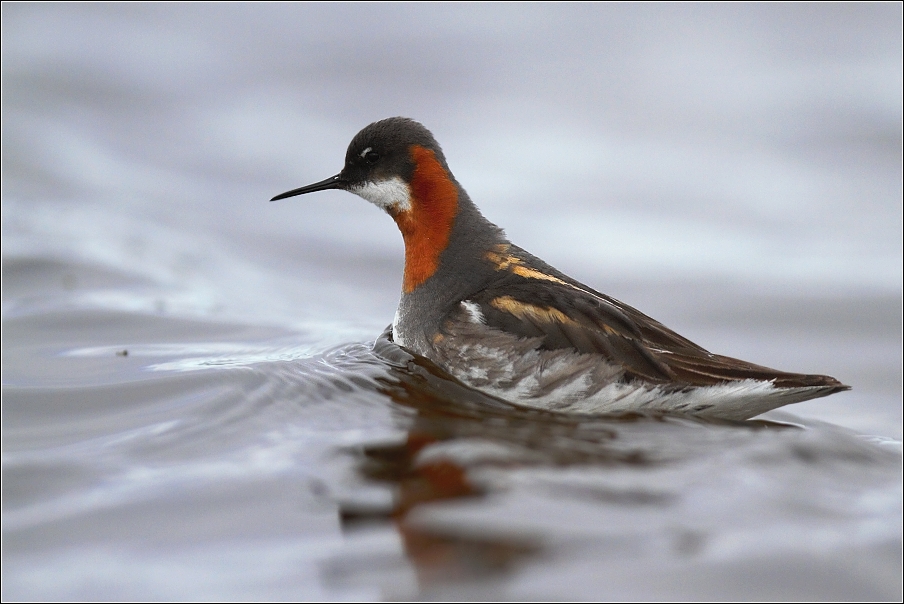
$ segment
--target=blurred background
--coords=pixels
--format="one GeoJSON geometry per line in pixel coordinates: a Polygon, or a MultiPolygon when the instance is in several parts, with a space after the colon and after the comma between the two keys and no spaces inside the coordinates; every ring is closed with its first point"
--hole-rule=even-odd
{"type": "Polygon", "coordinates": [[[902,41],[898,5],[877,3],[731,6],[575,5],[372,6],[358,5],[11,5],[3,7],[3,258],[60,258],[154,283],[154,288],[85,293],[100,307],[167,312],[310,330],[329,343],[371,338],[391,320],[398,297],[403,245],[394,224],[368,203],[340,191],[269,204],[272,195],[338,173],[350,138],[369,122],[396,114],[415,118],[435,132],[457,177],[486,215],[505,229],[513,241],[580,280],[638,308],[713,350],[799,371],[842,374],[846,368],[824,357],[825,341],[793,353],[798,338],[775,336],[816,321],[820,337],[845,340],[875,383],[876,357],[900,356],[899,337],[889,346],[876,340],[900,331],[902,267],[901,138],[902,41]],[[751,349],[720,329],[761,333],[755,342],[783,352],[751,349]]]}
{"type": "MultiPolygon", "coordinates": [[[[787,370],[830,374],[855,387],[851,393],[794,406],[793,412],[884,438],[901,439],[902,143],[902,15],[899,3],[777,4],[468,4],[2,4],[2,11],[4,387],[22,390],[122,382],[111,370],[47,360],[87,347],[170,341],[160,333],[192,333],[214,353],[229,341],[289,338],[294,355],[307,355],[352,342],[371,342],[392,319],[400,289],[403,244],[394,224],[375,207],[352,195],[334,191],[270,204],[270,196],[338,173],[350,138],[371,121],[397,115],[415,118],[435,133],[455,175],[487,217],[504,228],[511,240],[568,274],[647,313],[710,350],[787,370]],[[134,322],[116,329],[122,316],[155,318],[136,332],[134,322]],[[239,326],[250,331],[205,331],[201,324],[239,326]]],[[[35,414],[20,434],[6,411],[4,468],[16,466],[50,419],[35,414]]],[[[18,582],[4,597],[52,599],[65,592],[37,590],[40,564],[20,562],[7,577],[18,582]]],[[[45,507],[32,509],[9,526],[41,526],[45,507]]],[[[145,353],[188,365],[188,354],[158,348],[145,353]]],[[[6,536],[5,560],[31,548],[15,541],[6,536]]],[[[91,420],[102,433],[110,418],[100,411],[91,420]]],[[[17,483],[4,480],[4,510],[17,483]]],[[[119,596],[88,590],[81,598],[119,596]]]]}

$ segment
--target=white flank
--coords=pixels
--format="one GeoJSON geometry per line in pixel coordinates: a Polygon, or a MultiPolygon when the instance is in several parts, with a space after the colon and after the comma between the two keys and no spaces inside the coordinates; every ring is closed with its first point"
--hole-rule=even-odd
{"type": "MultiPolygon", "coordinates": [[[[537,394],[537,375],[528,375],[512,381],[514,386],[481,383],[478,389],[512,402],[530,407],[574,413],[621,413],[631,411],[651,411],[692,414],[709,417],[738,420],[747,419],[774,408],[793,402],[807,388],[791,389],[776,389],[771,382],[751,380],[695,388],[682,392],[668,392],[657,386],[637,384],[613,383],[587,396],[590,374],[578,374],[565,381],[555,390],[542,395],[537,394]]],[[[474,382],[485,376],[485,372],[477,372],[471,366],[465,371],[458,370],[452,374],[475,387],[474,382]]]]}
{"type": "Polygon", "coordinates": [[[411,207],[411,201],[410,190],[407,184],[399,176],[377,182],[368,182],[350,187],[349,191],[387,211],[392,208],[402,211],[409,211],[411,207]]]}
{"type": "Polygon", "coordinates": [[[476,324],[485,324],[485,319],[478,305],[469,300],[465,300],[460,303],[461,305],[468,315],[471,321],[476,324]]]}
{"type": "MultiPolygon", "coordinates": [[[[476,389],[520,405],[569,413],[621,413],[633,411],[648,411],[687,414],[735,420],[744,420],[781,406],[818,396],[821,387],[777,388],[772,382],[749,379],[712,385],[678,389],[637,381],[625,381],[623,369],[617,365],[610,365],[595,356],[568,351],[550,351],[530,348],[531,341],[491,333],[492,344],[470,341],[450,342],[448,337],[440,342],[436,361],[458,379],[476,389]]],[[[457,324],[464,338],[471,336],[467,329],[478,329],[473,302],[463,301],[462,307],[470,319],[457,324]]]]}

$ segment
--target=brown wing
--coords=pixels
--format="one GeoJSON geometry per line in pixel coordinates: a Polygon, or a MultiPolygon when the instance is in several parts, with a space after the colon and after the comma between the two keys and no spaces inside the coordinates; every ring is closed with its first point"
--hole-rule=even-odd
{"type": "Polygon", "coordinates": [[[832,377],[788,373],[711,353],[629,306],[575,282],[560,274],[550,275],[546,273],[522,271],[522,275],[511,273],[505,274],[490,287],[471,297],[470,301],[478,306],[486,325],[523,338],[537,338],[538,346],[544,349],[571,349],[581,353],[596,354],[623,367],[628,378],[641,379],[655,383],[674,383],[701,386],[748,379],[771,381],[778,387],[830,386],[842,390],[849,389],[832,377]]]}

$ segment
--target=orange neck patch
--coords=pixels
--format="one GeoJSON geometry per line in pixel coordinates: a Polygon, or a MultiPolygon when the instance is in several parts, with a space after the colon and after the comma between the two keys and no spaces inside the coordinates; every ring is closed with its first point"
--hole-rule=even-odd
{"type": "Polygon", "coordinates": [[[405,263],[403,281],[403,290],[407,295],[434,274],[438,268],[440,255],[448,245],[451,231],[458,208],[458,191],[450,176],[437,159],[433,151],[418,145],[412,145],[410,151],[415,167],[410,184],[411,206],[409,210],[396,212],[392,214],[402,234],[405,245],[405,263]]]}

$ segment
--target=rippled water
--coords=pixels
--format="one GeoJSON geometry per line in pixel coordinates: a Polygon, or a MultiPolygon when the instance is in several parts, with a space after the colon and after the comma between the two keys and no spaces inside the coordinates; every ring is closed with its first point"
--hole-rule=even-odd
{"type": "Polygon", "coordinates": [[[895,600],[901,597],[902,489],[901,473],[900,110],[899,30],[885,31],[883,14],[710,9],[657,13],[630,7],[441,10],[316,6],[249,8],[4,5],[3,382],[3,600],[228,599],[708,599],[895,600]],[[400,280],[401,248],[392,222],[356,198],[329,194],[294,204],[266,204],[272,194],[336,173],[350,135],[372,119],[405,112],[448,134],[450,163],[483,210],[521,244],[572,275],[639,308],[713,351],[795,371],[828,373],[853,386],[853,391],[788,407],[742,423],[654,415],[570,416],[519,409],[465,388],[379,334],[392,317],[400,280]],[[607,35],[574,36],[576,29],[596,22],[607,35]],[[401,42],[397,48],[371,27],[379,21],[401,42]],[[675,91],[666,98],[648,93],[661,85],[675,91]],[[429,53],[439,39],[455,52],[429,53]],[[411,23],[434,28],[428,40],[411,23]],[[576,131],[569,112],[588,121],[576,131]]]}
{"type": "MultiPolygon", "coordinates": [[[[372,598],[463,597],[531,599],[556,598],[890,598],[899,578],[901,519],[900,442],[778,412],[750,422],[709,422],[676,416],[574,417],[518,409],[457,385],[426,361],[411,357],[386,339],[319,350],[300,332],[87,308],[73,300],[89,273],[65,262],[19,262],[6,264],[7,315],[4,324],[4,593],[39,598],[372,598]]],[[[131,285],[96,271],[94,279],[129,292],[131,285]]]]}

